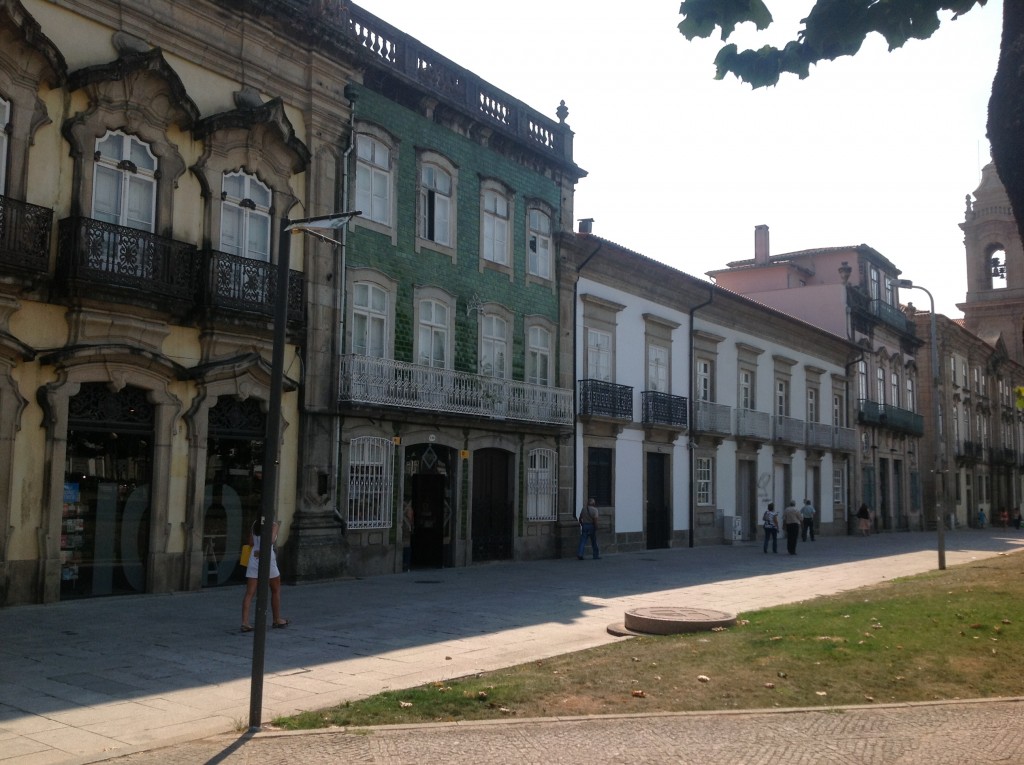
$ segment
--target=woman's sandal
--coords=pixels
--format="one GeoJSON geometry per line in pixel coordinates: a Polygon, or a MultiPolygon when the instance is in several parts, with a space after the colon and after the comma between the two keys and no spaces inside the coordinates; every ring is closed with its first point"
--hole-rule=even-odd
{"type": "Polygon", "coordinates": [[[254,628],[250,625],[246,624],[242,624],[241,627],[240,632],[245,633],[252,632],[254,628]]]}
{"type": "Polygon", "coordinates": [[[290,624],[290,620],[285,619],[278,622],[274,622],[272,625],[273,628],[284,628],[290,624]]]}

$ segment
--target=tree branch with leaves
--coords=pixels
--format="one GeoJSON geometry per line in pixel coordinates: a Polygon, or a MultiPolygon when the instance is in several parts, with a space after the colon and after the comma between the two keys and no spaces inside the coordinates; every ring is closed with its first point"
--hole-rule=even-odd
{"type": "MultiPolygon", "coordinates": [[[[716,80],[731,74],[755,88],[776,85],[783,74],[794,74],[802,79],[808,77],[813,63],[857,54],[867,36],[875,32],[885,38],[890,51],[903,46],[907,41],[928,39],[943,23],[942,14],[950,14],[949,21],[986,4],[986,0],[815,0],[794,39],[780,48],[769,45],[744,51],[728,41],[740,23],[753,23],[759,32],[772,24],[774,18],[764,0],[681,0],[679,31],[689,40],[712,37],[718,29],[724,45],[715,57],[716,80]]],[[[1004,0],[1002,37],[999,61],[991,92],[987,129],[994,163],[1008,194],[1021,237],[1024,241],[1024,0],[1004,0]]]]}

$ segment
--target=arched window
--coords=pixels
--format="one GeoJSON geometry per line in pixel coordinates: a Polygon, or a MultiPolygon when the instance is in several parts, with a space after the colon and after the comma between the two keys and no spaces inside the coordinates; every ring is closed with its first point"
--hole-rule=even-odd
{"type": "Polygon", "coordinates": [[[388,322],[389,310],[388,301],[389,295],[381,286],[365,282],[353,284],[352,329],[352,353],[377,358],[387,358],[388,322]]]}
{"type": "Polygon", "coordinates": [[[551,218],[546,212],[533,207],[529,212],[529,232],[528,273],[544,279],[552,279],[552,255],[551,218]]]}
{"type": "Polygon", "coordinates": [[[270,261],[270,234],[271,224],[270,209],[272,196],[270,188],[251,175],[242,172],[224,173],[222,184],[222,199],[220,248],[223,252],[240,257],[245,257],[266,262],[270,261]]]}
{"type": "Polygon", "coordinates": [[[453,185],[451,175],[436,164],[424,163],[420,169],[419,214],[419,237],[446,246],[452,245],[452,195],[453,185]]]}
{"type": "Polygon", "coordinates": [[[505,379],[508,375],[508,323],[502,318],[493,314],[483,314],[481,320],[480,373],[486,375],[505,379]]]}
{"type": "Polygon", "coordinates": [[[157,160],[147,145],[137,138],[115,131],[108,131],[96,144],[92,218],[105,222],[149,232],[154,232],[155,217],[157,160]]]}
{"type": "Polygon", "coordinates": [[[386,225],[391,225],[391,192],[392,176],[390,148],[380,140],[367,134],[359,134],[356,138],[356,205],[366,219],[386,225]]]}

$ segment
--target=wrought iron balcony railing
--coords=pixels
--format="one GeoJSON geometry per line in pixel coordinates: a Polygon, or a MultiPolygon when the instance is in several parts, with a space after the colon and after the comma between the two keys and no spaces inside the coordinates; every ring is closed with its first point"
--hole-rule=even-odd
{"type": "Polygon", "coordinates": [[[0,267],[31,275],[47,274],[49,263],[49,247],[53,213],[51,209],[30,204],[0,195],[0,267]]]}
{"type": "Polygon", "coordinates": [[[737,408],[736,413],[736,436],[764,441],[771,440],[771,416],[766,412],[742,408],[737,408]]]}
{"type": "Polygon", "coordinates": [[[171,299],[191,304],[195,301],[198,257],[195,246],[140,230],[82,217],[62,219],[59,224],[57,281],[72,294],[96,294],[97,288],[107,295],[112,291],[131,291],[151,299],[171,299]]]}
{"type": "MultiPolygon", "coordinates": [[[[216,309],[227,309],[269,317],[273,315],[274,309],[278,271],[276,264],[213,250],[203,252],[206,268],[206,292],[204,298],[207,305],[216,309]]],[[[289,272],[288,289],[288,319],[292,322],[301,322],[304,317],[304,281],[302,272],[293,271],[289,272]]]]}
{"type": "Polygon", "coordinates": [[[641,401],[643,413],[642,420],[645,425],[660,425],[672,427],[685,428],[688,423],[688,398],[655,391],[641,391],[641,401]]]}
{"type": "Polygon", "coordinates": [[[340,398],[342,403],[409,409],[420,409],[494,419],[571,426],[573,419],[573,392],[569,390],[486,376],[418,365],[406,362],[358,355],[345,355],[341,360],[340,398]]]}
{"type": "Polygon", "coordinates": [[[872,299],[870,306],[871,313],[886,324],[902,332],[915,335],[914,324],[898,307],[889,304],[880,299],[872,299]]]}
{"type": "Polygon", "coordinates": [[[895,406],[882,404],[866,399],[858,399],[858,421],[863,424],[877,425],[910,435],[921,436],[924,432],[924,425],[923,416],[895,406]]]}
{"type": "Polygon", "coordinates": [[[702,433],[722,435],[732,435],[732,408],[726,405],[697,400],[693,405],[694,411],[691,426],[691,431],[702,433]]]}
{"type": "Polygon", "coordinates": [[[805,445],[806,423],[802,420],[790,417],[776,415],[774,418],[774,432],[775,440],[797,445],[805,445]]]}
{"type": "Polygon", "coordinates": [[[578,412],[581,417],[605,417],[620,420],[633,421],[633,387],[592,379],[579,380],[579,408],[578,412]]]}
{"type": "Polygon", "coordinates": [[[910,435],[921,436],[924,432],[924,423],[923,416],[907,410],[891,405],[883,405],[881,414],[882,424],[891,429],[910,435]]]}
{"type": "Polygon", "coordinates": [[[835,426],[833,428],[833,448],[838,451],[847,452],[854,452],[857,447],[857,434],[855,429],[835,426]]]}
{"type": "Polygon", "coordinates": [[[813,447],[827,449],[832,449],[834,445],[833,440],[833,426],[825,423],[809,422],[806,425],[806,443],[809,447],[813,447]]]}

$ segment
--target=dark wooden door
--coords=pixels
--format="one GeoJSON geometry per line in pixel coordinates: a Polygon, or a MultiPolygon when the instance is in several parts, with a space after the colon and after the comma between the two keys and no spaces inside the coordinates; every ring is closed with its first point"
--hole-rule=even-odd
{"type": "Polygon", "coordinates": [[[514,526],[512,469],[513,462],[511,453],[498,449],[481,449],[474,453],[473,464],[472,521],[472,561],[506,560],[513,558],[513,534],[514,526]]]}
{"type": "Polygon", "coordinates": [[[646,490],[646,524],[647,528],[646,541],[647,549],[669,548],[671,535],[671,510],[669,501],[668,478],[668,455],[650,452],[646,456],[647,485],[646,490]]]}

